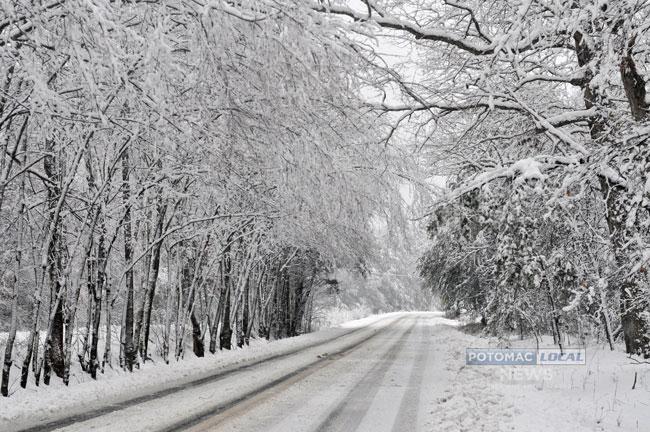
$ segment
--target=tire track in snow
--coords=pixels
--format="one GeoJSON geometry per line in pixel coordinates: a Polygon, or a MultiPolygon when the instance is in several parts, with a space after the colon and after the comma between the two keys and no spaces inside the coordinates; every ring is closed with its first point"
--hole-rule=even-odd
{"type": "MultiPolygon", "coordinates": [[[[265,402],[278,392],[283,390],[337,360],[357,350],[364,344],[391,329],[408,317],[403,316],[368,336],[331,354],[327,354],[315,361],[275,380],[226,404],[211,408],[203,414],[189,420],[185,419],[164,429],[165,432],[180,431],[189,431],[196,432],[212,430],[224,422],[232,420],[245,414],[265,402]]],[[[407,332],[412,332],[415,322],[407,332]]],[[[398,343],[403,342],[408,338],[402,338],[398,343]]],[[[395,345],[390,350],[395,350],[395,345]]]]}
{"type": "Polygon", "coordinates": [[[392,432],[409,431],[413,431],[417,430],[418,424],[418,415],[421,389],[425,368],[428,363],[429,356],[428,337],[428,326],[425,324],[420,326],[419,337],[416,342],[418,348],[418,352],[414,361],[411,366],[410,374],[406,390],[401,402],[395,421],[392,427],[392,432]]]}
{"type": "MultiPolygon", "coordinates": [[[[215,382],[243,371],[250,370],[261,364],[286,358],[306,350],[369,330],[366,326],[354,329],[333,337],[315,342],[290,351],[272,355],[241,364],[236,364],[212,375],[192,380],[144,395],[107,404],[99,408],[35,425],[14,429],[17,432],[46,432],[94,419],[112,413],[130,408],[137,405],[210,383],[215,382]]],[[[366,341],[406,318],[402,316],[391,323],[374,331],[368,338],[364,338],[359,344],[366,341]]],[[[376,322],[375,325],[393,317],[387,317],[376,322]]],[[[327,360],[327,357],[321,360],[327,360]]]]}
{"type": "Polygon", "coordinates": [[[397,359],[407,343],[414,329],[421,319],[419,316],[413,323],[399,338],[379,360],[352,389],[343,400],[341,400],[324,421],[317,429],[318,432],[349,431],[355,431],[361,423],[378,391],[385,375],[397,359]]]}

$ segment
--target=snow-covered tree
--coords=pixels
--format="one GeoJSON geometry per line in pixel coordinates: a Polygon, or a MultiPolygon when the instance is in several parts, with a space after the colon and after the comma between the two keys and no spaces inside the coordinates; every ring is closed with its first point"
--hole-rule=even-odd
{"type": "Polygon", "coordinates": [[[417,132],[423,140],[421,145],[435,146],[432,155],[447,157],[447,171],[473,153],[472,146],[477,143],[498,146],[516,143],[524,151],[516,151],[501,160],[475,160],[476,174],[466,180],[449,194],[449,199],[455,199],[498,179],[526,177],[526,171],[519,170],[522,162],[535,163],[542,176],[553,171],[561,180],[550,206],[566,198],[568,184],[598,191],[592,208],[599,209],[606,224],[608,245],[614,258],[607,288],[620,299],[620,314],[627,352],[650,356],[649,288],[645,268],[647,257],[646,200],[646,143],[648,135],[648,102],[646,95],[648,44],[648,3],[644,0],[620,2],[601,0],[553,0],[492,2],[443,0],[413,4],[402,0],[364,1],[365,7],[342,1],[330,4],[313,3],[314,9],[337,17],[364,22],[364,28],[374,28],[384,37],[405,41],[413,48],[411,81],[377,63],[379,69],[387,72],[386,79],[376,85],[386,90],[388,80],[392,95],[398,90],[401,96],[378,103],[376,108],[395,114],[393,126],[420,124],[417,132]],[[516,124],[515,128],[494,128],[500,122],[516,124]]]}
{"type": "Polygon", "coordinates": [[[13,350],[14,338],[7,340],[3,394],[13,362],[22,361],[21,386],[26,387],[31,372],[36,384],[49,383],[52,372],[68,383],[74,358],[94,378],[105,366],[132,369],[152,357],[152,339],[164,359],[183,357],[188,339],[196,356],[246,342],[253,334],[280,338],[304,331],[310,318],[308,305],[315,288],[335,266],[353,268],[373,255],[372,218],[392,205],[398,195],[392,167],[400,165],[391,148],[375,145],[381,139],[372,126],[378,115],[366,109],[360,95],[366,63],[357,55],[355,38],[301,1],[217,3],[158,2],[66,1],[53,2],[0,0],[0,109],[0,217],[3,234],[0,243],[10,256],[3,263],[3,300],[13,328],[29,331],[27,343],[13,350]],[[15,292],[29,300],[13,302],[15,292]]]}

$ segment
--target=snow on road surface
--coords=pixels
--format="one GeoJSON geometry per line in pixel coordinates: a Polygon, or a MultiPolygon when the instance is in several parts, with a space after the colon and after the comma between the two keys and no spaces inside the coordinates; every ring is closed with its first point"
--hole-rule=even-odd
{"type": "Polygon", "coordinates": [[[345,323],[337,327],[269,343],[264,340],[256,340],[251,347],[242,350],[222,351],[216,356],[197,358],[192,355],[179,362],[153,364],[149,362],[145,363],[143,369],[130,373],[115,369],[106,368],[106,374],[98,374],[98,381],[91,380],[86,373],[79,371],[73,373],[69,387],[65,387],[59,380],[54,379],[52,385],[35,388],[31,382],[26,390],[19,389],[8,398],[0,398],[0,431],[11,430],[18,430],[77,414],[92,411],[128,400],[158,392],[171,387],[182,386],[189,382],[205,378],[218,373],[239,367],[274,356],[286,354],[366,329],[373,330],[399,317],[401,313],[389,313],[369,317],[345,323]]]}
{"type": "MultiPolygon", "coordinates": [[[[457,322],[443,318],[440,313],[396,313],[357,321],[332,329],[234,352],[207,361],[199,359],[172,365],[161,365],[121,377],[119,386],[108,381],[46,391],[34,392],[22,398],[22,409],[10,398],[0,402],[0,430],[18,430],[96,409],[97,418],[81,414],[68,422],[58,423],[60,431],[145,431],[178,430],[201,431],[514,431],[650,431],[650,372],[647,364],[634,364],[620,352],[589,349],[590,359],[587,365],[555,367],[536,371],[532,366],[465,366],[465,348],[494,346],[494,341],[466,334],[457,329],[457,322]],[[90,391],[100,391],[108,384],[106,396],[89,397],[90,391]],[[143,395],[141,403],[119,403],[143,395]],[[167,384],[146,387],[154,378],[167,384]],[[630,381],[636,371],[637,381],[634,391],[630,381]],[[163,392],[170,385],[177,386],[176,391],[163,392]],[[115,403],[115,411],[105,407],[115,403]],[[219,378],[205,378],[218,373],[219,378]],[[74,398],[88,398],[84,403],[74,398]]],[[[42,430],[54,429],[51,423],[42,430]]]]}

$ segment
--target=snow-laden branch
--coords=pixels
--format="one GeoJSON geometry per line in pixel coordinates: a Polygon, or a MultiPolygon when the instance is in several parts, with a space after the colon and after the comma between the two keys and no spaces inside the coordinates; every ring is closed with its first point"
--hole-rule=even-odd
{"type": "Polygon", "coordinates": [[[256,22],[264,20],[270,17],[267,14],[259,13],[252,11],[248,11],[234,7],[227,2],[222,0],[220,1],[214,0],[207,3],[203,8],[204,14],[213,9],[217,9],[222,11],[231,16],[247,22],[256,22]]]}
{"type": "Polygon", "coordinates": [[[553,82],[568,83],[577,86],[583,85],[585,78],[586,80],[586,75],[584,71],[580,71],[568,76],[550,75],[543,75],[539,74],[533,75],[528,76],[522,79],[517,83],[517,87],[520,88],[527,84],[535,82],[553,82]]]}
{"type": "MultiPolygon", "coordinates": [[[[416,112],[436,110],[447,112],[467,111],[475,109],[494,109],[506,111],[517,111],[531,115],[531,111],[517,103],[502,101],[493,101],[489,102],[463,103],[454,105],[430,102],[411,104],[391,105],[383,103],[381,104],[370,104],[371,108],[379,111],[388,112],[398,112],[402,113],[406,116],[416,112]]],[[[593,107],[589,109],[569,111],[549,117],[543,118],[536,113],[533,117],[538,126],[538,132],[544,132],[553,127],[553,129],[575,123],[588,120],[597,114],[597,109],[593,107]]]]}
{"type": "MultiPolygon", "coordinates": [[[[0,23],[0,46],[5,46],[10,41],[14,41],[34,28],[33,23],[25,17],[17,19],[7,19],[1,22],[0,23]],[[6,29],[10,29],[3,38],[2,33],[6,29]]],[[[56,0],[44,6],[36,12],[39,13],[55,8],[63,4],[66,0],[56,0]]]]}
{"type": "Polygon", "coordinates": [[[125,268],[120,279],[121,280],[125,275],[128,270],[130,270],[141,260],[158,244],[162,242],[171,235],[192,225],[207,222],[211,222],[220,219],[251,218],[269,218],[271,213],[253,212],[251,213],[243,213],[219,214],[207,217],[195,218],[168,229],[159,237],[151,242],[145,250],[125,268]]]}
{"type": "Polygon", "coordinates": [[[493,44],[476,43],[469,41],[463,36],[457,35],[447,30],[435,29],[427,29],[408,21],[386,15],[373,15],[369,16],[356,11],[348,7],[344,6],[328,4],[315,3],[310,7],[317,12],[328,13],[349,17],[356,21],[366,21],[374,23],[384,28],[406,31],[418,39],[444,42],[476,55],[485,55],[494,53],[495,49],[493,44]]]}
{"type": "Polygon", "coordinates": [[[480,108],[498,109],[516,111],[523,111],[521,107],[515,103],[503,101],[483,102],[478,102],[454,104],[446,104],[426,101],[423,103],[419,103],[411,105],[407,104],[398,105],[390,104],[371,104],[371,107],[378,110],[389,112],[409,112],[428,111],[433,109],[450,112],[457,111],[465,111],[480,108]]]}
{"type": "MultiPolygon", "coordinates": [[[[463,196],[488,184],[496,180],[506,178],[514,179],[519,183],[525,182],[529,180],[543,180],[547,177],[544,173],[549,170],[563,166],[576,165],[584,165],[587,161],[584,155],[578,153],[570,156],[541,155],[529,158],[519,160],[507,166],[499,166],[478,175],[464,184],[449,193],[442,204],[452,202],[463,196]]],[[[606,166],[597,166],[597,175],[605,178],[614,184],[624,187],[628,184],[624,179],[610,168],[606,166]]],[[[431,216],[430,212],[422,217],[431,216]]]]}
{"type": "MultiPolygon", "coordinates": [[[[403,31],[410,34],[419,40],[426,40],[446,43],[474,55],[490,55],[496,53],[503,48],[503,37],[495,39],[490,43],[469,40],[464,34],[460,35],[446,29],[427,27],[421,26],[413,22],[385,14],[367,14],[356,11],[346,6],[313,2],[311,8],[315,11],[348,17],[356,21],[366,21],[377,25],[382,28],[403,31]]],[[[520,52],[528,50],[537,45],[544,35],[539,28],[508,47],[512,50],[520,52]]],[[[482,32],[479,36],[483,39],[493,40],[482,32]]]]}
{"type": "MultiPolygon", "coordinates": [[[[534,110],[512,93],[511,94],[516,103],[532,116],[541,128],[545,129],[549,133],[560,139],[572,149],[584,155],[588,155],[589,151],[581,144],[576,141],[572,136],[559,129],[546,118],[542,116],[534,110]]],[[[565,119],[560,116],[559,120],[563,121],[565,119]]],[[[569,118],[569,112],[565,115],[569,118]]],[[[593,113],[595,115],[595,109],[593,113]]]]}
{"type": "Polygon", "coordinates": [[[530,180],[534,179],[541,180],[545,178],[544,172],[550,168],[575,164],[579,164],[582,161],[580,155],[568,156],[556,156],[543,155],[520,160],[506,166],[500,166],[480,174],[462,186],[454,190],[448,195],[447,200],[452,201],[495,180],[502,178],[518,178],[522,181],[530,180]]]}
{"type": "Polygon", "coordinates": [[[585,110],[578,110],[567,112],[550,117],[545,118],[545,121],[549,124],[555,127],[559,127],[578,122],[587,120],[597,115],[597,109],[593,107],[585,110]]]}

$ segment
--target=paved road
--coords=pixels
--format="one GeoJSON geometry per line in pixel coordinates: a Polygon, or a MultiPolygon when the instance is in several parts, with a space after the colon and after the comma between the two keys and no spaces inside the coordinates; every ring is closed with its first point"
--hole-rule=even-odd
{"type": "Polygon", "coordinates": [[[424,415],[436,386],[436,370],[442,363],[432,341],[438,315],[433,313],[404,315],[302,351],[247,367],[206,383],[166,394],[108,412],[96,417],[63,426],[60,430],[73,431],[107,430],[122,431],[142,430],[161,431],[275,431],[279,432],[310,431],[424,431],[424,415]]]}

